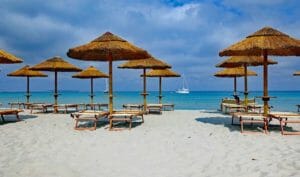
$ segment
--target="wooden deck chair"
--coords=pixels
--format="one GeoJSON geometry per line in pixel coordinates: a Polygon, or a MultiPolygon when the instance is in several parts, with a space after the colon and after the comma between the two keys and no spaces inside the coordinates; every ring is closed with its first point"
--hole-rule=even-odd
{"type": "Polygon", "coordinates": [[[15,115],[17,119],[17,121],[20,121],[21,120],[19,116],[19,113],[23,111],[24,110],[16,109],[2,109],[1,111],[0,109],[0,113],[2,121],[5,122],[4,116],[7,115],[15,115]]]}

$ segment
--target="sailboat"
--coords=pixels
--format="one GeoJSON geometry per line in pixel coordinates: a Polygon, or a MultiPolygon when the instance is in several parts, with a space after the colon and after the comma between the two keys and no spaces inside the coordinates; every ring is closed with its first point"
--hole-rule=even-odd
{"type": "Polygon", "coordinates": [[[109,89],[108,88],[108,79],[106,79],[105,82],[105,90],[102,92],[107,93],[108,93],[109,89]]]}
{"type": "Polygon", "coordinates": [[[183,84],[182,88],[178,89],[176,92],[176,93],[183,94],[189,94],[190,92],[187,86],[187,83],[185,79],[184,75],[182,76],[183,80],[183,84]]]}

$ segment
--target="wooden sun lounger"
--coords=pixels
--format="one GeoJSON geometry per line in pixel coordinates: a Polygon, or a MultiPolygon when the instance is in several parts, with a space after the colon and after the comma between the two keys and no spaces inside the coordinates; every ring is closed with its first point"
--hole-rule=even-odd
{"type": "Polygon", "coordinates": [[[21,120],[19,116],[19,113],[23,111],[24,110],[17,109],[19,110],[9,109],[2,109],[4,110],[0,110],[0,114],[3,122],[5,122],[4,115],[15,115],[17,119],[17,121],[20,121],[21,120]]]}
{"type": "Polygon", "coordinates": [[[300,131],[292,132],[283,130],[285,129],[283,128],[287,126],[287,123],[299,123],[300,125],[300,114],[292,113],[271,113],[268,115],[270,119],[275,119],[279,121],[280,125],[281,134],[284,135],[300,135],[300,131]]]}
{"type": "Polygon", "coordinates": [[[123,108],[127,110],[142,110],[143,109],[143,105],[141,104],[123,104],[123,108]]]}
{"type": "Polygon", "coordinates": [[[9,104],[11,109],[13,109],[15,106],[19,109],[24,108],[25,109],[26,104],[22,102],[9,102],[11,103],[7,103],[9,104]]]}
{"type": "Polygon", "coordinates": [[[162,110],[163,106],[162,104],[147,104],[147,109],[148,113],[157,113],[162,114],[162,110]]]}
{"type": "Polygon", "coordinates": [[[96,130],[97,122],[100,118],[106,117],[110,114],[108,113],[110,112],[102,111],[86,110],[84,111],[76,112],[71,114],[71,117],[75,119],[75,124],[74,129],[77,130],[96,130]],[[92,121],[93,123],[93,127],[79,127],[79,122],[85,122],[88,121],[92,121]]]}
{"type": "Polygon", "coordinates": [[[251,123],[249,124],[253,125],[253,123],[259,123],[263,124],[264,133],[267,134],[268,132],[268,118],[259,113],[252,113],[238,112],[234,112],[236,113],[232,113],[232,125],[233,123],[235,118],[239,119],[240,125],[240,129],[241,133],[253,133],[255,132],[245,131],[244,130],[244,123],[251,123]]]}
{"type": "Polygon", "coordinates": [[[75,108],[75,111],[78,111],[78,104],[60,104],[56,105],[53,105],[54,110],[57,110],[58,111],[62,109],[64,113],[67,113],[68,112],[68,108],[75,108]]]}
{"type": "Polygon", "coordinates": [[[222,104],[224,113],[228,114],[229,113],[240,112],[244,112],[246,111],[246,107],[244,105],[238,104],[234,104],[224,103],[222,104]]]}
{"type": "Polygon", "coordinates": [[[48,108],[53,108],[53,104],[37,103],[39,104],[30,104],[30,106],[29,106],[31,111],[30,112],[32,115],[33,110],[42,110],[43,114],[44,113],[48,112],[48,108]]]}
{"type": "Polygon", "coordinates": [[[109,126],[109,130],[112,130],[116,128],[113,128],[113,123],[116,122],[129,122],[129,131],[132,127],[132,119],[135,117],[140,117],[142,119],[142,123],[144,123],[144,119],[143,115],[146,113],[142,111],[128,110],[124,110],[120,111],[114,111],[112,115],[111,113],[109,116],[109,121],[110,125],[109,126]]]}
{"type": "Polygon", "coordinates": [[[96,110],[97,107],[99,108],[97,110],[102,110],[103,107],[107,109],[108,109],[108,104],[106,103],[92,103],[94,104],[89,103],[87,104],[85,104],[85,109],[87,110],[91,109],[89,110],[96,110]]]}
{"type": "Polygon", "coordinates": [[[174,106],[176,105],[172,104],[171,104],[166,103],[162,104],[162,109],[165,111],[174,111],[174,106]]]}

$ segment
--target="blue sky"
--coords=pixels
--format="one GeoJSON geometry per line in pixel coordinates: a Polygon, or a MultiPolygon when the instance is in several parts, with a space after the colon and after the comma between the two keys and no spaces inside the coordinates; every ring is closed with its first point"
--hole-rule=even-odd
{"type": "MultiPolygon", "coordinates": [[[[213,66],[226,58],[218,56],[219,51],[240,40],[252,33],[265,26],[270,26],[299,39],[300,35],[300,2],[296,0],[179,0],[103,0],[99,1],[89,0],[54,0],[50,1],[34,0],[1,0],[0,13],[0,48],[24,59],[25,63],[13,65],[0,65],[0,91],[21,91],[25,89],[25,78],[6,77],[6,74],[27,64],[32,65],[57,55],[82,68],[93,65],[106,72],[109,65],[105,62],[85,62],[68,58],[66,54],[68,49],[91,41],[105,32],[110,31],[146,50],[154,56],[165,61],[173,66],[173,70],[185,75],[191,90],[232,90],[232,79],[215,78],[213,74],[219,69],[213,66]]],[[[270,57],[278,61],[278,65],[270,67],[269,86],[270,90],[300,90],[300,77],[291,76],[293,72],[300,69],[300,57],[270,57]]],[[[117,69],[116,67],[123,62],[114,62],[114,90],[142,90],[142,81],[139,76],[142,70],[117,69]]],[[[90,90],[88,81],[70,78],[73,73],[60,73],[59,78],[59,89],[76,90],[90,90]]],[[[49,78],[33,78],[31,84],[31,90],[50,90],[53,86],[53,73],[47,72],[49,78]]],[[[258,72],[258,77],[249,78],[249,90],[262,90],[262,67],[250,68],[258,72]]],[[[180,87],[182,82],[180,78],[171,79],[164,79],[163,88],[167,90],[174,90],[180,87]]],[[[156,79],[149,79],[148,90],[157,90],[158,84],[156,79]]],[[[103,90],[105,81],[99,78],[95,85],[95,90],[103,90]]],[[[238,88],[242,89],[242,80],[240,79],[238,88]]]]}

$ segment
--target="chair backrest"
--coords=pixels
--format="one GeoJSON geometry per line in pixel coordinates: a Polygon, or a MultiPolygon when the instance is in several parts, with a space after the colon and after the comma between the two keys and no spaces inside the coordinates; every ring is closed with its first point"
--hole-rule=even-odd
{"type": "MultiPolygon", "coordinates": [[[[225,98],[226,99],[222,99],[222,103],[232,104],[236,104],[236,100],[235,99],[231,99],[225,98]]],[[[248,99],[248,103],[249,103],[252,104],[250,103],[255,103],[255,98],[251,99],[248,99]]],[[[240,104],[244,104],[244,100],[240,100],[240,104]]]]}

